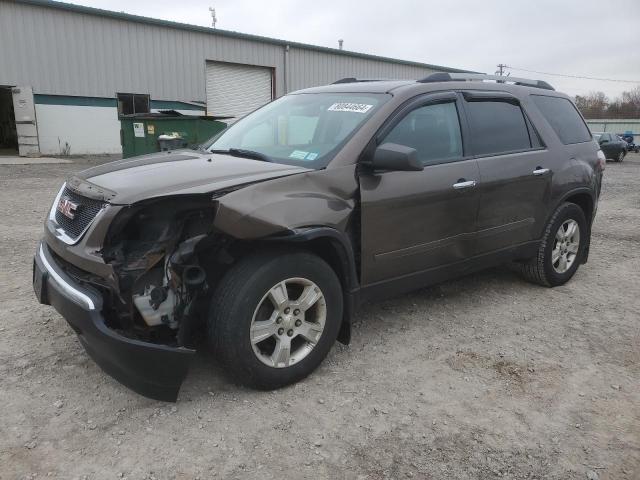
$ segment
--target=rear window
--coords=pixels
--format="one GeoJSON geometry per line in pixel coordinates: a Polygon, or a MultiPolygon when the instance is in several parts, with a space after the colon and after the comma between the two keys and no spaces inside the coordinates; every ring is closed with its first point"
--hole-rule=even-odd
{"type": "Polygon", "coordinates": [[[591,141],[592,137],[586,125],[573,104],[567,99],[559,97],[532,95],[533,100],[545,118],[549,123],[564,145],[591,141]]]}
{"type": "Polygon", "coordinates": [[[472,135],[474,155],[485,155],[527,150],[531,148],[531,144],[526,122],[520,106],[515,104],[502,101],[469,101],[466,105],[472,135]]]}

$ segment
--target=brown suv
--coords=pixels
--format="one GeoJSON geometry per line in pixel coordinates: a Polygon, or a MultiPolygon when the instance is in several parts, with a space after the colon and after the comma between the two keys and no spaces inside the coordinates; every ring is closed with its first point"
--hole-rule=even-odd
{"type": "Polygon", "coordinates": [[[153,398],[175,400],[198,339],[204,337],[236,381],[263,389],[276,388],[302,379],[319,365],[336,340],[349,342],[352,312],[360,302],[414,289],[504,262],[516,262],[526,278],[547,287],[566,283],[588,256],[590,233],[601,185],[604,157],[573,103],[544,82],[500,77],[436,74],[419,81],[361,81],[350,79],[286,95],[243,118],[201,148],[153,154],[94,167],[69,178],[62,187],[45,222],[45,234],[35,256],[33,282],[39,302],[53,305],[67,320],[92,358],[107,372],[136,391],[153,398]]]}

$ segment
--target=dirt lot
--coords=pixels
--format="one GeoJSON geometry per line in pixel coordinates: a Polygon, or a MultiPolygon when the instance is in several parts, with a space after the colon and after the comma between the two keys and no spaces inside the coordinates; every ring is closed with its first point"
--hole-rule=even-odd
{"type": "Polygon", "coordinates": [[[0,478],[114,479],[307,478],[381,479],[386,478],[463,479],[511,478],[596,479],[640,479],[640,155],[629,155],[623,164],[609,163],[599,212],[594,228],[590,260],[567,285],[551,290],[527,284],[505,268],[495,269],[385,302],[365,306],[357,317],[351,346],[336,346],[321,368],[307,380],[295,386],[271,393],[251,391],[230,384],[209,355],[198,355],[176,405],[163,403],[137,396],[104,374],[87,356],[64,320],[50,307],[37,305],[31,287],[31,262],[44,217],[64,176],[87,165],[82,161],[69,165],[0,166],[0,415],[0,478]]]}

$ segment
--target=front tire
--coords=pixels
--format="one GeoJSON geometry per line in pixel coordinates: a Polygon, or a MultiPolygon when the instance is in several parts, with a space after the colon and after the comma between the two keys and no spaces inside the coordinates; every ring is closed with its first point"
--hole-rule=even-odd
{"type": "Polygon", "coordinates": [[[624,162],[623,161],[625,157],[625,153],[627,152],[621,151],[618,156],[617,159],[618,163],[624,162]]]}
{"type": "Polygon", "coordinates": [[[209,340],[217,357],[224,363],[233,381],[258,389],[276,389],[301,380],[311,373],[325,358],[335,341],[342,321],[343,303],[341,284],[333,269],[321,258],[305,252],[287,253],[275,250],[246,257],[235,265],[223,278],[212,299],[208,323],[209,340]]]}
{"type": "Polygon", "coordinates": [[[584,261],[590,233],[584,212],[578,205],[566,201],[555,211],[548,222],[544,232],[543,238],[536,255],[527,261],[518,264],[521,274],[529,281],[544,286],[552,287],[562,285],[572,278],[579,266],[584,261]]]}

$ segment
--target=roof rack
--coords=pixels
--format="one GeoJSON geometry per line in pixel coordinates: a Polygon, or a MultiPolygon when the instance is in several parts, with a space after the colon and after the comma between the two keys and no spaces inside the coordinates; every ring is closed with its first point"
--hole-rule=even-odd
{"type": "Polygon", "coordinates": [[[550,84],[545,81],[520,78],[508,76],[503,76],[479,74],[453,73],[437,72],[417,81],[417,82],[422,83],[442,82],[451,81],[484,81],[489,80],[498,83],[511,83],[515,85],[527,86],[549,90],[555,90],[550,84]]]}
{"type": "Polygon", "coordinates": [[[370,82],[385,81],[385,79],[360,79],[353,77],[347,77],[335,81],[330,84],[334,84],[355,83],[370,82]]]}

